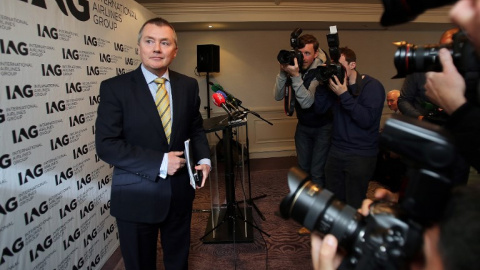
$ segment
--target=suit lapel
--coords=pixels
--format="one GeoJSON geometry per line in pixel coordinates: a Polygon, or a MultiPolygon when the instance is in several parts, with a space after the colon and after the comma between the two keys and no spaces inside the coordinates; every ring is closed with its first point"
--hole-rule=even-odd
{"type": "Polygon", "coordinates": [[[151,123],[154,128],[159,134],[161,136],[167,141],[167,139],[163,128],[162,123],[153,99],[140,67],[135,70],[133,79],[135,86],[135,94],[139,101],[138,105],[145,111],[147,117],[151,119],[151,123]]]}
{"type": "Polygon", "coordinates": [[[169,73],[171,89],[172,99],[173,112],[173,117],[171,137],[171,145],[174,139],[179,137],[175,135],[178,130],[179,126],[182,122],[181,116],[185,109],[184,108],[185,97],[186,93],[185,92],[185,88],[176,73],[170,70],[169,73]]]}

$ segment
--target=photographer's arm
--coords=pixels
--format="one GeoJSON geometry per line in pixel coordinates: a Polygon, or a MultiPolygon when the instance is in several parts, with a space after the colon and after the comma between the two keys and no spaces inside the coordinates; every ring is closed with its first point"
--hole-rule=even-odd
{"type": "Polygon", "coordinates": [[[285,86],[287,79],[287,74],[281,69],[279,73],[278,73],[276,77],[276,81],[274,87],[274,97],[276,101],[279,101],[284,99],[284,94],[285,86]]]}

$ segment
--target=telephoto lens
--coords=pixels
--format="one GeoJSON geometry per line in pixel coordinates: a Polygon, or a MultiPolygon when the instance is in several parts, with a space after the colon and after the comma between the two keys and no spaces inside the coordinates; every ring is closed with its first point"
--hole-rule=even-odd
{"type": "Polygon", "coordinates": [[[283,199],[280,205],[280,212],[284,218],[291,218],[302,224],[311,231],[316,231],[322,234],[333,234],[339,241],[340,245],[347,246],[353,242],[359,228],[362,217],[354,208],[342,202],[334,197],[333,193],[328,190],[321,188],[312,181],[308,180],[308,176],[304,171],[294,166],[288,173],[288,185],[291,192],[283,199]]]}

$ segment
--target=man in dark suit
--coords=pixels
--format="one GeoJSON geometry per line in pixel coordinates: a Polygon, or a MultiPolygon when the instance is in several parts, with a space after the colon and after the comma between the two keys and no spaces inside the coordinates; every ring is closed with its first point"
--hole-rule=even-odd
{"type": "Polygon", "coordinates": [[[111,215],[116,216],[122,254],[127,269],[156,269],[157,237],[160,229],[165,269],[188,269],[188,259],[190,240],[190,227],[194,190],[190,184],[184,153],[184,141],[191,139],[193,157],[199,163],[194,169],[202,171],[203,177],[198,188],[203,188],[211,166],[208,142],[202,125],[203,120],[199,111],[200,103],[198,84],[196,80],[168,69],[170,64],[176,56],[178,48],[176,34],[171,24],[162,18],[155,18],[146,22],[139,31],[138,46],[142,64],[134,71],[103,81],[100,87],[100,101],[96,123],[96,148],[98,156],[106,162],[114,166],[111,194],[111,215]],[[166,109],[170,115],[167,119],[160,115],[159,103],[156,96],[162,85],[168,101],[166,109]],[[158,78],[167,79],[158,86],[158,78]]]}

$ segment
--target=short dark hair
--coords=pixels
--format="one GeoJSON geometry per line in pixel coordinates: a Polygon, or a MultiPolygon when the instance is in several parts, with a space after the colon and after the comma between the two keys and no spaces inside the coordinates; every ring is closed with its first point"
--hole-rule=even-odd
{"type": "Polygon", "coordinates": [[[356,62],[356,56],[355,52],[351,49],[347,47],[340,47],[339,50],[341,56],[343,54],[345,56],[345,60],[349,63],[354,62],[356,62]]]}
{"type": "Polygon", "coordinates": [[[455,270],[460,269],[465,270],[472,269],[479,269],[480,261],[480,184],[470,184],[467,186],[461,186],[456,188],[452,193],[452,195],[448,202],[446,209],[439,224],[440,232],[438,248],[440,252],[445,269],[450,270],[455,270]]]}
{"type": "Polygon", "coordinates": [[[166,20],[160,17],[156,17],[148,20],[143,24],[139,31],[138,36],[137,44],[139,44],[143,33],[144,27],[148,24],[153,24],[157,26],[165,26],[169,27],[173,30],[174,36],[175,45],[178,46],[177,43],[177,36],[174,28],[173,25],[166,20]]]}
{"type": "Polygon", "coordinates": [[[305,34],[299,37],[299,48],[304,48],[306,44],[313,44],[313,47],[315,52],[318,51],[319,47],[319,43],[317,39],[312,35],[308,34],[305,34]]]}

